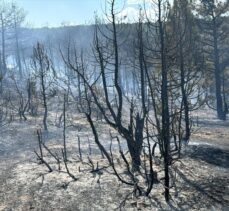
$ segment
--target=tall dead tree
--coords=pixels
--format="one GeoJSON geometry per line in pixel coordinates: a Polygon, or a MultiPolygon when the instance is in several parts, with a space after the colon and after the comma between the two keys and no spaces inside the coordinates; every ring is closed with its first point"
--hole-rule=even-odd
{"type": "Polygon", "coordinates": [[[167,202],[170,200],[170,168],[173,158],[171,147],[171,143],[176,141],[176,136],[174,133],[174,125],[178,125],[178,131],[182,130],[181,125],[178,118],[175,117],[183,111],[180,105],[179,99],[184,97],[180,91],[181,84],[177,82],[179,74],[173,68],[173,61],[176,57],[180,39],[171,41],[173,36],[173,30],[174,26],[169,23],[168,15],[171,8],[168,0],[151,0],[152,5],[151,5],[155,12],[153,20],[147,16],[147,26],[148,30],[146,42],[147,47],[145,51],[146,57],[146,63],[148,67],[146,72],[149,91],[150,103],[152,103],[154,119],[156,120],[149,123],[157,130],[156,137],[160,152],[163,159],[164,177],[164,189],[165,187],[164,195],[167,202]],[[174,84],[175,80],[178,84],[174,84]]]}
{"type": "Polygon", "coordinates": [[[43,103],[44,112],[43,117],[43,125],[45,130],[47,131],[48,129],[47,123],[48,111],[48,101],[47,103],[48,96],[50,93],[50,88],[52,81],[53,76],[53,72],[51,68],[51,62],[46,52],[45,48],[41,43],[37,43],[37,44],[33,49],[32,67],[33,67],[35,75],[38,78],[39,82],[41,96],[43,103]]]}
{"type": "MultiPolygon", "coordinates": [[[[92,96],[94,104],[101,113],[106,122],[118,132],[126,140],[131,157],[133,170],[139,170],[141,163],[141,157],[143,138],[145,118],[146,116],[145,102],[142,100],[142,105],[138,109],[132,104],[128,104],[129,121],[126,125],[126,119],[124,119],[124,109],[123,105],[124,101],[124,94],[120,84],[121,82],[120,77],[122,65],[121,64],[122,61],[120,53],[120,30],[124,30],[122,24],[117,24],[117,13],[115,10],[115,0],[107,1],[110,6],[109,16],[107,13],[107,20],[110,23],[106,25],[100,25],[98,21],[95,26],[94,45],[93,50],[96,61],[97,62],[96,67],[98,74],[95,81],[92,83],[87,74],[81,72],[80,65],[76,63],[79,59],[75,58],[75,64],[71,60],[70,55],[64,59],[68,67],[76,71],[92,96]],[[97,91],[100,86],[103,88],[101,90],[104,96],[99,98],[97,91]],[[97,82],[101,81],[101,85],[97,82]],[[115,92],[111,92],[112,88],[115,92]]],[[[141,84],[144,83],[143,78],[141,84]]],[[[143,74],[140,75],[144,78],[143,74]]],[[[141,92],[145,95],[144,91],[141,92]]],[[[144,99],[143,95],[141,99],[144,99]]],[[[141,85],[144,87],[144,84],[141,85]]]]}
{"type": "Polygon", "coordinates": [[[169,190],[170,184],[169,173],[170,151],[170,116],[169,111],[168,90],[168,73],[166,48],[165,39],[165,24],[163,20],[163,6],[168,2],[164,2],[160,0],[158,0],[158,24],[159,32],[160,46],[161,68],[162,83],[161,84],[161,104],[162,108],[161,117],[162,115],[161,137],[163,145],[164,150],[163,152],[164,162],[165,182],[164,180],[165,190],[165,197],[166,201],[169,201],[169,190]]]}

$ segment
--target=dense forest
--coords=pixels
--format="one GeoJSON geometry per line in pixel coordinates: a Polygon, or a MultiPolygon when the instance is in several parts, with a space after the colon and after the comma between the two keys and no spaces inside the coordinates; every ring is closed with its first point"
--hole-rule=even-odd
{"type": "Polygon", "coordinates": [[[26,19],[25,11],[15,4],[1,1],[0,10],[0,198],[0,210],[130,210],[229,210],[229,180],[228,176],[229,160],[229,123],[227,118],[229,100],[229,2],[213,0],[192,1],[188,0],[154,0],[144,1],[134,22],[128,22],[116,5],[119,0],[107,0],[103,18],[96,15],[92,25],[64,26],[53,28],[30,28],[23,26],[26,19]]]}

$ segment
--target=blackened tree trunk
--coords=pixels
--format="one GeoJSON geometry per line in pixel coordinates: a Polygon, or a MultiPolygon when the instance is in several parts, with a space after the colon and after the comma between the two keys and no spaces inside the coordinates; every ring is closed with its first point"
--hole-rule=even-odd
{"type": "Polygon", "coordinates": [[[169,201],[169,191],[170,181],[169,172],[170,152],[170,120],[169,113],[168,92],[168,74],[166,60],[165,36],[164,26],[162,18],[162,8],[161,1],[158,1],[158,12],[159,10],[158,18],[160,42],[160,47],[161,65],[161,69],[162,83],[161,88],[162,118],[162,127],[161,136],[162,142],[164,146],[163,156],[164,160],[164,169],[165,179],[164,181],[165,191],[164,195],[167,202],[169,201]]]}
{"type": "Polygon", "coordinates": [[[48,131],[46,130],[48,130],[47,123],[48,110],[47,101],[47,97],[46,92],[45,81],[44,76],[45,75],[41,74],[41,78],[42,92],[43,103],[44,109],[43,122],[44,130],[48,131]]]}
{"type": "Polygon", "coordinates": [[[44,110],[43,121],[44,130],[48,130],[47,122],[48,112],[48,108],[47,99],[49,92],[48,88],[50,87],[51,82],[51,78],[53,75],[51,70],[50,72],[50,60],[43,45],[39,43],[38,42],[35,48],[34,46],[33,53],[33,65],[35,72],[35,73],[39,79],[39,81],[41,89],[41,96],[44,110]]]}
{"type": "Polygon", "coordinates": [[[63,111],[63,143],[64,147],[63,152],[65,161],[69,160],[67,158],[67,154],[66,139],[66,110],[67,96],[68,95],[64,94],[64,98],[63,111]]]}
{"type": "Polygon", "coordinates": [[[213,30],[214,48],[214,65],[215,83],[215,89],[216,101],[217,111],[217,115],[219,119],[224,120],[226,119],[226,114],[224,110],[222,94],[222,79],[220,67],[219,57],[218,40],[217,36],[218,37],[217,33],[216,26],[215,18],[213,18],[213,30]]]}
{"type": "Polygon", "coordinates": [[[187,95],[185,88],[185,75],[184,64],[183,51],[181,45],[180,47],[180,68],[181,84],[182,102],[184,108],[185,126],[185,132],[184,141],[187,142],[190,138],[190,133],[191,135],[190,128],[190,124],[189,109],[189,105],[187,95]]]}

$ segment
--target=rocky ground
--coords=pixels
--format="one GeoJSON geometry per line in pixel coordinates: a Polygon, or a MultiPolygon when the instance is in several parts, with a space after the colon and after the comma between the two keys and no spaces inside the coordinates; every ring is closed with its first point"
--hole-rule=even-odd
{"type": "MultiPolygon", "coordinates": [[[[91,172],[91,167],[79,161],[77,149],[77,135],[83,136],[82,141],[82,150],[84,153],[83,158],[86,162],[90,152],[90,147],[95,153],[96,146],[93,142],[87,127],[79,120],[77,128],[72,128],[68,130],[67,137],[67,143],[71,157],[68,165],[71,172],[78,179],[75,181],[67,174],[63,163],[61,166],[61,171],[58,171],[55,161],[47,157],[54,171],[49,173],[45,165],[39,165],[36,155],[33,151],[38,149],[37,136],[36,131],[39,127],[40,120],[29,119],[25,122],[15,121],[1,131],[0,142],[0,210],[23,210],[21,211],[31,210],[145,210],[229,210],[229,121],[222,122],[215,119],[212,112],[204,111],[195,114],[194,119],[196,119],[192,139],[184,151],[182,159],[174,164],[173,171],[176,182],[171,189],[171,193],[172,199],[169,205],[164,202],[162,184],[155,184],[151,196],[148,198],[141,197],[137,199],[131,195],[131,188],[120,184],[113,174],[111,169],[107,168],[103,171],[95,172],[91,172]],[[128,200],[124,202],[123,199],[128,196],[128,200]]],[[[62,147],[62,129],[55,126],[50,123],[49,133],[44,135],[50,149],[54,151],[59,151],[62,147]]],[[[101,156],[98,151],[93,159],[96,164],[97,162],[102,166],[107,166],[106,162],[101,156]]],[[[100,130],[103,131],[105,126],[101,126],[100,130]]],[[[100,137],[105,140],[107,137],[100,137]]]]}

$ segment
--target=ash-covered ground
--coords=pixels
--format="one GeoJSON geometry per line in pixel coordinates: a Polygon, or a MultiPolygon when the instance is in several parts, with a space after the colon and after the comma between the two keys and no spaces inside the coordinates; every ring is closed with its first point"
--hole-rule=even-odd
{"type": "MultiPolygon", "coordinates": [[[[68,167],[77,180],[75,181],[67,174],[63,162],[59,172],[57,162],[45,151],[45,158],[53,169],[53,172],[49,173],[47,168],[44,164],[40,165],[33,150],[38,150],[38,144],[36,130],[40,128],[41,118],[36,119],[30,118],[26,121],[15,120],[8,127],[1,130],[0,143],[0,210],[78,210],[197,210],[229,210],[229,122],[216,120],[212,111],[205,110],[194,114],[194,120],[198,115],[198,120],[195,121],[192,139],[182,152],[182,159],[174,163],[172,167],[172,173],[176,182],[172,185],[171,192],[172,201],[167,205],[164,200],[162,183],[155,183],[150,197],[143,197],[135,198],[131,193],[133,189],[119,182],[107,162],[101,155],[95,143],[89,127],[84,119],[80,118],[75,122],[76,127],[69,127],[67,130],[67,135],[66,139],[69,159],[68,163],[68,167]],[[94,164],[105,169],[93,172],[89,164],[88,157],[92,159],[94,164]],[[80,163],[78,149],[78,136],[81,136],[81,143],[83,162],[80,163]]],[[[42,135],[46,145],[54,152],[59,153],[63,147],[62,128],[56,127],[53,120],[49,120],[49,132],[42,135]]],[[[110,143],[109,138],[103,131],[110,131],[105,124],[98,123],[100,137],[103,143],[108,147],[110,143]]],[[[154,168],[160,172],[161,166],[155,161],[154,168]]],[[[158,178],[163,180],[163,174],[158,173],[158,178]]],[[[120,172],[122,172],[122,165],[117,167],[120,172]]]]}

